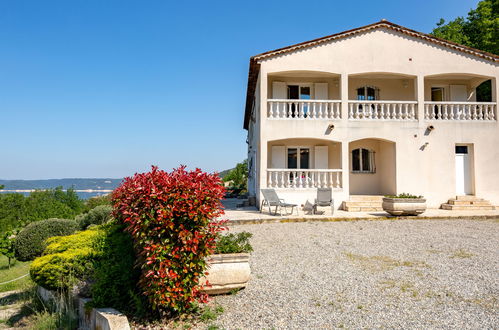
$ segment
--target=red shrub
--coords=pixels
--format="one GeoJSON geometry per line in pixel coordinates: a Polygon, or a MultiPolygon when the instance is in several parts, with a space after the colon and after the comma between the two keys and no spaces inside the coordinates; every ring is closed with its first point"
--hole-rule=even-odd
{"type": "Polygon", "coordinates": [[[139,283],[153,308],[163,311],[178,313],[182,313],[193,307],[196,301],[206,302],[207,297],[199,292],[199,277],[203,275],[206,269],[206,257],[212,253],[215,247],[215,239],[218,232],[224,229],[223,222],[215,219],[223,214],[220,201],[225,190],[217,174],[206,174],[199,169],[192,171],[186,171],[183,165],[169,174],[153,166],[152,171],[127,178],[113,193],[114,216],[126,225],[128,231],[132,234],[142,267],[142,275],[139,283]]]}

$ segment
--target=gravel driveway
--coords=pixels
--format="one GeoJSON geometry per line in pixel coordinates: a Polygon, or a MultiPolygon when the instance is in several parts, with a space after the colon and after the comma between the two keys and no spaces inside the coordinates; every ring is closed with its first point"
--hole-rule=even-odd
{"type": "Polygon", "coordinates": [[[437,220],[396,220],[392,221],[380,221],[285,223],[233,226],[231,232],[248,231],[254,235],[251,241],[254,248],[251,258],[252,277],[247,288],[236,294],[216,297],[215,303],[223,306],[224,311],[217,320],[207,324],[227,329],[249,329],[372,328],[499,328],[499,221],[437,220]]]}

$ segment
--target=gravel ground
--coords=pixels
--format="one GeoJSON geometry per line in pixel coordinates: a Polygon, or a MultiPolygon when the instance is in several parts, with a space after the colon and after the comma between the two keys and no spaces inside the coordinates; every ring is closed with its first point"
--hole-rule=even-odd
{"type": "Polygon", "coordinates": [[[253,329],[368,328],[462,328],[478,329],[499,328],[499,221],[436,220],[399,220],[395,221],[380,221],[285,223],[233,226],[231,232],[248,231],[254,235],[251,240],[254,250],[251,256],[252,276],[247,288],[236,294],[216,297],[214,303],[223,306],[224,311],[216,321],[200,326],[215,325],[225,329],[253,329]]]}

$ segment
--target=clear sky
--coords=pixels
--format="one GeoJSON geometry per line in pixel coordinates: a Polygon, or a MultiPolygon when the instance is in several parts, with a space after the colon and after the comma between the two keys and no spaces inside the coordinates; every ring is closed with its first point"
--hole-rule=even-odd
{"type": "Polygon", "coordinates": [[[92,177],[122,177],[147,170],[152,163],[168,170],[181,164],[219,172],[246,158],[246,131],[242,129],[249,57],[259,53],[376,22],[383,18],[422,32],[430,32],[441,17],[448,19],[466,15],[469,10],[476,7],[478,0],[396,1],[271,1],[174,1],[80,0],[43,1],[1,0],[0,5],[0,174],[1,179],[30,179],[92,177]]]}

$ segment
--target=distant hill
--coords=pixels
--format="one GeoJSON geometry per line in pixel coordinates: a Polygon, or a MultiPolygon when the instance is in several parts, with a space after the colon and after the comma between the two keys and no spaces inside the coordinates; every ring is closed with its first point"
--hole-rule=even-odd
{"type": "Polygon", "coordinates": [[[218,173],[220,177],[221,178],[223,179],[228,173],[234,169],[233,167],[232,169],[230,169],[224,170],[218,173]]]}
{"type": "Polygon", "coordinates": [[[39,189],[49,189],[59,187],[63,187],[63,189],[72,188],[76,190],[86,190],[90,189],[95,190],[113,190],[121,183],[122,179],[100,178],[68,178],[66,179],[31,180],[0,180],[0,185],[5,185],[4,190],[16,190],[39,189]]]}

